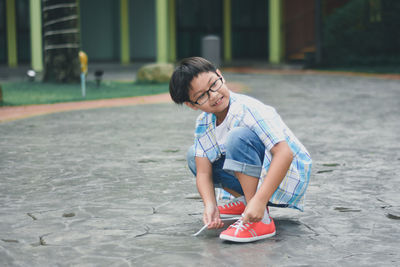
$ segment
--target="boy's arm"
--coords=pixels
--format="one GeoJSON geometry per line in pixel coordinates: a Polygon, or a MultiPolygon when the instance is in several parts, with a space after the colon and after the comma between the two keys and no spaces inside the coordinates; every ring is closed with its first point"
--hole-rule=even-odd
{"type": "Polygon", "coordinates": [[[216,228],[220,228],[224,226],[221,220],[220,221],[219,211],[217,207],[217,203],[215,198],[214,187],[212,179],[212,165],[207,157],[195,157],[197,173],[196,178],[196,184],[199,192],[203,200],[204,206],[204,213],[203,218],[204,224],[208,224],[208,229],[216,228]]]}
{"type": "Polygon", "coordinates": [[[251,200],[247,206],[245,214],[244,221],[250,221],[254,222],[259,221],[263,218],[265,208],[269,200],[284,178],[288,170],[293,159],[293,153],[288,144],[284,141],[278,143],[270,150],[272,155],[272,159],[266,176],[262,184],[259,189],[251,200]]]}

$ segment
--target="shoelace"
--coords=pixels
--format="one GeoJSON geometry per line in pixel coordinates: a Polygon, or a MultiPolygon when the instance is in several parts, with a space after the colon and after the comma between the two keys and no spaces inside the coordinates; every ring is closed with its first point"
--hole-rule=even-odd
{"type": "Polygon", "coordinates": [[[236,206],[240,204],[238,203],[242,201],[240,200],[236,198],[236,199],[233,200],[224,205],[223,208],[225,208],[230,207],[235,205],[236,206]]]}
{"type": "MultiPolygon", "coordinates": [[[[202,232],[208,227],[208,224],[207,224],[203,226],[199,231],[192,235],[192,236],[196,236],[200,234],[202,232]]],[[[232,218],[226,218],[220,220],[222,221],[227,221],[236,220],[240,220],[241,217],[236,217],[232,218]]]]}
{"type": "Polygon", "coordinates": [[[252,224],[251,222],[243,224],[243,222],[241,218],[240,219],[230,226],[230,227],[235,228],[236,228],[235,233],[234,235],[236,236],[239,230],[241,231],[245,230],[252,224]]]}

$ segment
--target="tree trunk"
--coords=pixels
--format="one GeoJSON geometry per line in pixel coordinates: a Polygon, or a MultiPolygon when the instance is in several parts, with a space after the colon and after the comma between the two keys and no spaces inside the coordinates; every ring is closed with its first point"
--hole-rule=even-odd
{"type": "Polygon", "coordinates": [[[80,47],[79,20],[77,0],[42,0],[43,14],[43,28],[44,50],[44,81],[67,82],[78,82],[80,75],[80,65],[78,53],[79,53],[80,47]]]}

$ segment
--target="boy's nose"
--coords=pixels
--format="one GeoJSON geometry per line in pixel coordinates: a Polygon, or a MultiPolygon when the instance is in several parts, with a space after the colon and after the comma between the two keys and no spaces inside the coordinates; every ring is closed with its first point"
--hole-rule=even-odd
{"type": "Polygon", "coordinates": [[[220,93],[216,92],[210,90],[209,92],[210,98],[211,100],[219,95],[219,94],[220,93]]]}

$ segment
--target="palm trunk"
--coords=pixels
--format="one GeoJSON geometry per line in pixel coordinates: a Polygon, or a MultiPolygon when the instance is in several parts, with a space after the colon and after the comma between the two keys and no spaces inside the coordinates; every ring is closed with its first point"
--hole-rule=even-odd
{"type": "Polygon", "coordinates": [[[44,64],[44,81],[67,82],[78,82],[80,75],[80,64],[78,55],[80,48],[79,19],[77,0],[42,0],[43,14],[44,64]]]}

